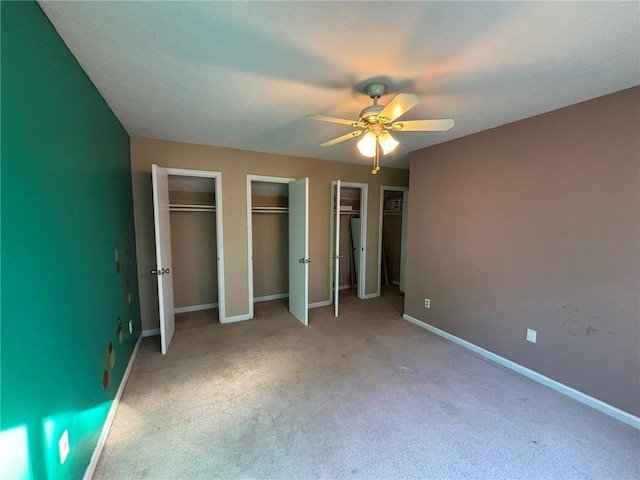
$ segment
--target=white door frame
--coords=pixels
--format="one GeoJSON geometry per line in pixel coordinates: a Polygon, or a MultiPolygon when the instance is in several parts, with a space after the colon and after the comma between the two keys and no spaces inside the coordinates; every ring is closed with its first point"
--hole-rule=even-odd
{"type": "MultiPolygon", "coordinates": [[[[378,243],[378,256],[377,269],[378,273],[377,278],[378,279],[377,286],[377,296],[379,296],[381,291],[381,277],[382,247],[382,237],[384,205],[384,191],[395,191],[408,192],[409,188],[402,186],[395,186],[381,185],[380,190],[379,228],[378,243]]],[[[407,215],[407,211],[403,200],[402,220],[403,229],[406,229],[407,215]]],[[[401,259],[405,258],[405,253],[406,245],[402,244],[401,259]]],[[[401,272],[404,272],[404,268],[401,264],[401,272]]],[[[403,197],[403,199],[406,197],[406,192],[403,197]]]]}
{"type": "Polygon", "coordinates": [[[248,318],[241,318],[246,321],[254,318],[254,290],[253,267],[253,244],[252,221],[252,187],[251,183],[254,181],[270,183],[276,183],[287,184],[297,179],[294,178],[246,174],[247,206],[247,217],[248,271],[248,318]]]}
{"type": "Polygon", "coordinates": [[[223,218],[222,173],[220,172],[164,167],[169,175],[183,176],[205,178],[209,178],[213,179],[215,183],[215,187],[214,191],[215,199],[216,235],[216,244],[218,288],[218,297],[219,323],[225,323],[226,318],[225,295],[224,251],[223,247],[224,243],[223,230],[223,218]]]}
{"type": "MultiPolygon", "coordinates": [[[[365,291],[366,283],[367,233],[368,199],[368,183],[345,182],[341,181],[341,187],[360,188],[360,194],[361,243],[362,247],[360,253],[360,267],[357,273],[358,282],[357,291],[357,297],[361,299],[371,298],[371,295],[366,295],[365,291]]],[[[335,229],[334,224],[334,215],[340,215],[339,206],[335,206],[335,199],[333,193],[333,188],[337,181],[331,181],[331,188],[330,230],[330,278],[329,282],[330,298],[331,303],[334,304],[334,291],[333,287],[334,273],[334,233],[335,229]]]]}

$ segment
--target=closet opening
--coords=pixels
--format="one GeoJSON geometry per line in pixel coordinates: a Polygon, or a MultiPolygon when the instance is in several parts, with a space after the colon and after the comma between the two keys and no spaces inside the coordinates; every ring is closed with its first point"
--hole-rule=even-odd
{"type": "Polygon", "coordinates": [[[271,302],[270,307],[276,309],[280,308],[284,311],[288,310],[289,285],[288,270],[288,258],[289,254],[288,235],[289,226],[288,217],[288,184],[262,181],[250,181],[251,197],[252,272],[254,316],[256,312],[256,303],[271,302]]]}
{"type": "Polygon", "coordinates": [[[290,178],[247,175],[247,207],[249,295],[249,320],[264,313],[289,312],[306,326],[308,322],[308,265],[310,261],[308,257],[308,178],[296,179],[290,178]]]}
{"type": "Polygon", "coordinates": [[[408,189],[404,187],[381,186],[381,193],[379,247],[379,290],[384,287],[385,289],[394,290],[404,293],[405,260],[406,242],[406,220],[408,201],[408,189]]]}
{"type": "Polygon", "coordinates": [[[162,354],[166,354],[176,328],[175,314],[217,308],[219,323],[224,323],[226,313],[225,309],[222,213],[221,172],[166,168],[153,164],[152,175],[154,213],[154,228],[156,252],[156,267],[150,272],[158,278],[158,299],[161,347],[162,354]]]}
{"type": "Polygon", "coordinates": [[[218,282],[215,186],[215,179],[180,175],[168,175],[171,242],[171,250],[173,275],[174,313],[181,313],[218,308],[218,282]]]}
{"type": "Polygon", "coordinates": [[[342,182],[338,180],[332,183],[331,262],[331,285],[332,299],[334,306],[334,316],[338,316],[340,291],[349,290],[355,293],[357,297],[362,299],[366,298],[365,291],[366,267],[366,229],[368,185],[363,183],[342,182]]]}

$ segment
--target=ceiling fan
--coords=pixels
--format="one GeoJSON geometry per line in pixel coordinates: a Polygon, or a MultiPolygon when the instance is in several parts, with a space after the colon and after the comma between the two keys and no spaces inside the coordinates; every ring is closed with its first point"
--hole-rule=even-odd
{"type": "Polygon", "coordinates": [[[366,87],[366,92],[373,100],[373,105],[364,108],[360,113],[357,121],[319,115],[309,115],[308,117],[316,120],[347,125],[359,129],[323,143],[321,146],[330,146],[363,135],[357,145],[362,156],[373,157],[373,165],[372,174],[377,174],[380,169],[379,162],[379,154],[380,148],[385,156],[395,149],[399,143],[391,135],[389,131],[399,132],[406,131],[447,131],[455,124],[452,119],[411,120],[407,121],[395,121],[419,102],[419,98],[416,94],[404,93],[399,93],[386,105],[378,105],[378,99],[386,92],[386,85],[381,82],[371,82],[366,87]]]}

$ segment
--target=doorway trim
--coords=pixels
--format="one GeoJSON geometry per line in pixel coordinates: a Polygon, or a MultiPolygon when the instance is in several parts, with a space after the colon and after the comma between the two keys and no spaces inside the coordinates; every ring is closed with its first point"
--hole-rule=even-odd
{"type": "Polygon", "coordinates": [[[255,181],[259,182],[287,184],[296,180],[296,178],[269,176],[250,174],[246,174],[247,212],[247,242],[248,248],[247,252],[248,268],[248,314],[246,318],[243,317],[242,320],[249,320],[254,318],[254,289],[253,266],[253,240],[252,217],[252,187],[251,183],[255,181]]]}
{"type": "Polygon", "coordinates": [[[215,198],[216,236],[217,274],[218,286],[218,300],[219,322],[224,324],[226,320],[225,283],[224,254],[223,212],[222,179],[222,173],[214,171],[194,170],[188,169],[164,167],[169,175],[186,176],[191,177],[210,178],[214,180],[215,184],[214,194],[215,198]]]}
{"type": "MultiPolygon", "coordinates": [[[[403,199],[406,197],[409,188],[405,186],[397,186],[381,185],[380,190],[379,226],[378,239],[377,284],[377,296],[380,296],[381,292],[381,278],[382,270],[381,272],[382,252],[382,238],[384,206],[384,195],[385,191],[399,191],[404,192],[403,199]]],[[[407,224],[407,210],[405,207],[405,201],[403,201],[402,218],[402,228],[405,229],[407,224]]],[[[406,248],[405,244],[401,244],[402,253],[401,254],[401,261],[405,257],[404,252],[406,248]]],[[[403,267],[401,264],[401,272],[405,272],[403,267]]]]}

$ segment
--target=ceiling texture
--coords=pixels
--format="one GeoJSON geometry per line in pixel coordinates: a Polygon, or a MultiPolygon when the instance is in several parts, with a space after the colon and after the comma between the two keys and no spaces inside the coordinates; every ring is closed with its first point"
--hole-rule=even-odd
{"type": "Polygon", "coordinates": [[[354,130],[349,126],[310,120],[306,115],[317,114],[357,120],[358,112],[373,102],[363,91],[368,81],[383,80],[389,89],[379,102],[384,105],[397,93],[416,93],[422,101],[400,119],[454,118],[455,126],[447,132],[394,132],[401,144],[395,152],[381,159],[382,167],[408,168],[409,152],[590,99],[640,84],[640,2],[300,2],[163,2],[43,1],[39,4],[129,134],[134,135],[288,155],[369,164],[371,160],[360,156],[354,139],[324,148],[319,144],[354,130]]]}

